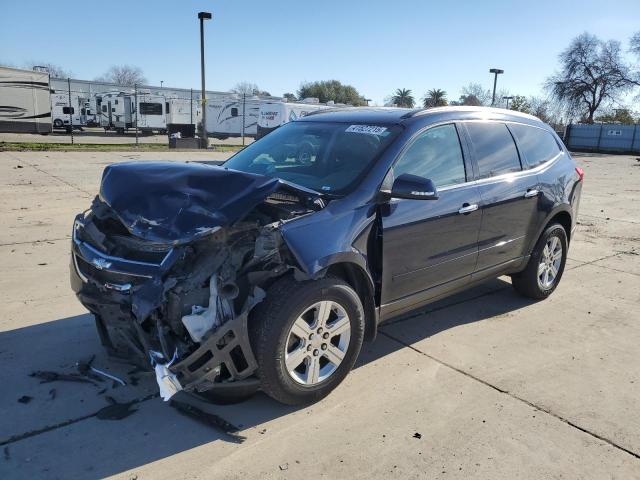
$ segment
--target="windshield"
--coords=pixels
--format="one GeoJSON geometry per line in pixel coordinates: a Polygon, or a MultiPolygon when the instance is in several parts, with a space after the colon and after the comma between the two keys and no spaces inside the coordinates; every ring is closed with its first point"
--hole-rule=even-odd
{"type": "Polygon", "coordinates": [[[282,179],[322,193],[340,195],[348,193],[368,170],[375,160],[397,136],[401,127],[395,126],[315,122],[290,122],[275,130],[268,135],[250,145],[225,162],[224,167],[245,172],[265,175],[282,179]]]}

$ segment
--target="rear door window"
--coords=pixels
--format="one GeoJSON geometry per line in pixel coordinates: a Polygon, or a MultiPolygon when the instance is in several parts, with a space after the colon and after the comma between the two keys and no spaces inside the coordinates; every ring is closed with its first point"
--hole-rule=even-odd
{"type": "Polygon", "coordinates": [[[431,128],[418,136],[404,153],[393,168],[393,174],[395,178],[402,174],[407,173],[431,179],[438,188],[465,182],[466,178],[465,173],[464,161],[460,143],[456,128],[453,124],[449,124],[431,128]]]}
{"type": "Polygon", "coordinates": [[[558,155],[561,151],[553,135],[549,132],[539,128],[518,124],[510,124],[509,129],[515,134],[520,151],[523,155],[529,168],[533,168],[546,162],[558,155]]]}
{"type": "Polygon", "coordinates": [[[486,178],[512,172],[518,172],[522,169],[517,149],[512,136],[505,124],[495,122],[481,123],[470,122],[466,124],[475,151],[479,172],[479,178],[486,178]]]}

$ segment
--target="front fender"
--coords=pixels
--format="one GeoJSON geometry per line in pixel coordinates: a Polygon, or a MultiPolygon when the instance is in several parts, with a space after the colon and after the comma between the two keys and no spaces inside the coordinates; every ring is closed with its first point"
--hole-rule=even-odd
{"type": "Polygon", "coordinates": [[[330,206],[316,214],[286,223],[280,226],[280,232],[289,250],[296,259],[301,270],[311,277],[315,277],[324,270],[334,264],[344,262],[355,263],[371,277],[368,254],[369,236],[375,220],[375,208],[367,206],[341,212],[331,211],[330,206]]]}

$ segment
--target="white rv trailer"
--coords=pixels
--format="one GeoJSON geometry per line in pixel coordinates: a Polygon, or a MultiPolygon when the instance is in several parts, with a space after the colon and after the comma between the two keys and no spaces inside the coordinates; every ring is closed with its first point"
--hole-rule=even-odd
{"type": "Polygon", "coordinates": [[[166,118],[167,130],[170,135],[174,133],[180,133],[182,138],[191,138],[195,136],[196,126],[201,120],[201,105],[199,101],[181,98],[169,98],[165,103],[166,118]]]}
{"type": "Polygon", "coordinates": [[[48,134],[52,131],[51,114],[50,85],[49,73],[4,67],[0,67],[0,132],[12,132],[48,134]]]}
{"type": "Polygon", "coordinates": [[[130,95],[120,92],[113,92],[101,95],[100,108],[100,126],[106,130],[115,130],[119,133],[122,133],[133,126],[133,116],[134,106],[130,95]]]}
{"type": "Polygon", "coordinates": [[[86,125],[86,118],[84,112],[86,111],[85,104],[85,99],[72,94],[71,99],[71,105],[69,105],[69,97],[68,93],[51,93],[51,113],[53,128],[64,129],[70,133],[72,126],[76,129],[80,129],[86,125]]]}
{"type": "Polygon", "coordinates": [[[138,93],[136,106],[136,95],[120,92],[112,92],[105,94],[101,94],[96,101],[99,106],[100,126],[107,130],[115,130],[119,133],[123,133],[128,129],[137,127],[140,131],[147,132],[157,131],[161,133],[166,133],[165,96],[143,93],[138,93]]]}
{"type": "Polygon", "coordinates": [[[287,102],[281,101],[265,102],[260,105],[256,138],[260,138],[284,124],[304,116],[313,111],[330,108],[336,106],[333,104],[322,104],[318,103],[317,99],[305,99],[304,101],[298,102],[287,102]]]}
{"type": "MultiPolygon", "coordinates": [[[[144,93],[138,93],[137,98],[137,106],[134,110],[133,120],[135,125],[136,120],[138,129],[144,132],[150,132],[155,131],[164,134],[167,130],[166,107],[166,101],[163,95],[144,93]],[[137,109],[137,119],[135,112],[137,109]]],[[[135,104],[136,96],[130,95],[133,104],[135,104]]]]}
{"type": "Polygon", "coordinates": [[[257,123],[260,104],[268,100],[261,100],[257,96],[247,97],[244,100],[241,95],[235,94],[219,98],[209,99],[206,105],[206,124],[207,134],[212,137],[223,139],[242,136],[255,137],[257,133],[257,123]]]}

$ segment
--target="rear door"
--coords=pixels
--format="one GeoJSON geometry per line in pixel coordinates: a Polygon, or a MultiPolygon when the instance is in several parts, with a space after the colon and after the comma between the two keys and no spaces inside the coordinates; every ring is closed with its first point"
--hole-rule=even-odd
{"type": "MultiPolygon", "coordinates": [[[[383,240],[383,261],[382,304],[398,302],[406,307],[407,299],[415,295],[416,303],[429,299],[428,289],[454,281],[464,282],[469,278],[476,264],[478,235],[481,216],[478,207],[480,201],[479,190],[471,181],[470,163],[466,163],[456,125],[452,123],[429,128],[416,136],[401,155],[390,173],[396,178],[405,172],[434,180],[440,198],[436,200],[393,199],[382,208],[383,240]]],[[[391,306],[385,310],[390,314],[395,308],[391,306]]]]}
{"type": "Polygon", "coordinates": [[[526,240],[531,230],[535,229],[538,212],[539,189],[537,174],[524,170],[514,139],[506,124],[501,122],[466,122],[465,126],[471,143],[477,170],[478,184],[482,201],[482,220],[478,243],[479,249],[476,270],[481,275],[483,271],[489,275],[495,268],[500,269],[510,261],[518,259],[526,254],[526,240]]]}

